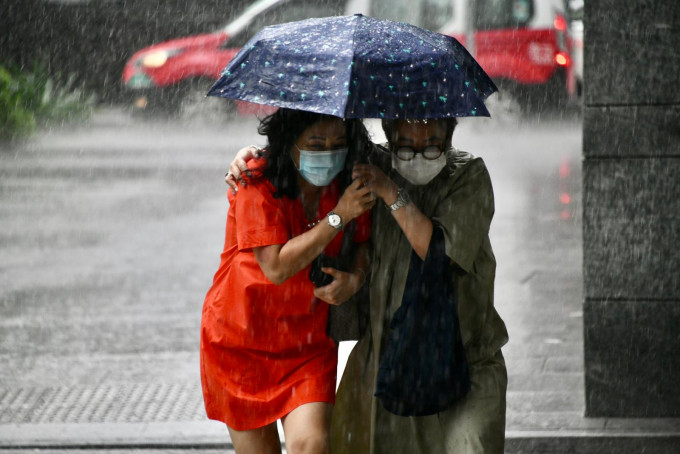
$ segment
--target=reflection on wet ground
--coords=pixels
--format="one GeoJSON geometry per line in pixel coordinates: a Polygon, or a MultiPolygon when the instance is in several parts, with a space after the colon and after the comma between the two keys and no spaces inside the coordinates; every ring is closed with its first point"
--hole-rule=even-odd
{"type": "MultiPolygon", "coordinates": [[[[246,143],[262,144],[253,119],[206,126],[138,121],[116,111],[99,112],[91,126],[74,131],[54,130],[17,145],[2,145],[0,152],[0,351],[0,428],[5,424],[204,420],[198,371],[198,331],[202,301],[214,274],[222,247],[227,206],[222,176],[235,151],[246,143]],[[162,407],[158,401],[173,398],[178,405],[162,407]],[[121,399],[123,393],[136,393],[137,398],[121,399]]],[[[579,119],[568,118],[499,126],[488,120],[464,119],[454,135],[454,145],[483,157],[491,174],[497,201],[491,236],[498,263],[495,302],[512,339],[504,351],[509,373],[508,430],[531,428],[540,420],[542,428],[559,428],[583,411],[581,232],[581,135],[579,119]]]]}
{"type": "Polygon", "coordinates": [[[592,424],[581,419],[584,411],[582,315],[581,165],[581,131],[579,122],[550,120],[508,129],[481,131],[477,128],[461,129],[460,147],[471,150],[485,159],[493,181],[496,200],[496,213],[491,230],[491,238],[498,264],[495,297],[496,305],[508,328],[511,340],[504,350],[509,375],[507,430],[578,428],[573,424],[592,424]]]}

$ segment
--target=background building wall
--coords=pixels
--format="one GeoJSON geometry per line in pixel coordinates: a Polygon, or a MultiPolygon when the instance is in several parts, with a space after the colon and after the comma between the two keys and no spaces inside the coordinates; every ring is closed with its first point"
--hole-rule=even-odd
{"type": "Polygon", "coordinates": [[[586,0],[584,13],[585,36],[585,99],[583,149],[584,257],[584,327],[586,406],[587,416],[680,416],[680,204],[680,3],[676,0],[586,0]]]}

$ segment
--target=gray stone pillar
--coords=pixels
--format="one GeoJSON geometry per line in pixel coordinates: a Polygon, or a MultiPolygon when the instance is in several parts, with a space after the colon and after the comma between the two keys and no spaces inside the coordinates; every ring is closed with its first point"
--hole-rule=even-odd
{"type": "Polygon", "coordinates": [[[680,416],[680,0],[586,0],[585,5],[585,103],[583,145],[584,326],[586,416],[643,417],[680,416]]]}

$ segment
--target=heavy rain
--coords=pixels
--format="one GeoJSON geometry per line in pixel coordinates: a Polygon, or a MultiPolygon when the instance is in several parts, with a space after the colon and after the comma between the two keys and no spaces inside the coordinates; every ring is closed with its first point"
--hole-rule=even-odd
{"type": "MultiPolygon", "coordinates": [[[[680,114],[677,84],[680,8],[674,1],[633,1],[608,18],[612,0],[134,0],[0,0],[0,449],[4,452],[239,452],[224,422],[207,418],[200,352],[204,303],[225,255],[225,227],[230,206],[225,176],[238,151],[246,146],[267,147],[267,138],[257,133],[260,120],[279,107],[205,95],[252,36],[267,26],[318,17],[355,15],[404,22],[453,37],[465,47],[499,89],[483,101],[491,117],[459,113],[451,145],[483,159],[493,190],[489,238],[496,267],[491,272],[492,307],[477,318],[459,317],[468,356],[467,324],[485,325],[496,311],[510,338],[501,348],[508,389],[502,391],[504,442],[472,452],[539,453],[675,452],[680,443],[680,366],[678,245],[680,114]],[[610,48],[622,52],[623,20],[633,15],[636,27],[625,40],[640,55],[626,58],[627,69],[609,54],[610,48]]],[[[454,452],[457,441],[435,442],[428,431],[392,423],[373,389],[358,406],[369,408],[372,452],[454,452]],[[380,441],[392,438],[402,451],[380,441]]],[[[389,234],[381,225],[412,201],[383,202],[375,192],[371,235],[389,234]]],[[[388,142],[379,114],[361,116],[373,144],[388,142]]],[[[357,340],[339,343],[336,390],[357,340]]],[[[353,445],[355,433],[343,426],[330,442],[334,453],[353,445]]],[[[475,266],[451,265],[455,276],[489,277],[475,259],[475,266]]],[[[371,286],[378,285],[380,261],[395,251],[373,254],[371,286]]],[[[285,426],[273,419],[283,452],[294,453],[298,443],[287,448],[285,426]]],[[[403,266],[402,292],[411,257],[393,254],[403,266]]],[[[282,328],[300,346],[311,333],[292,333],[282,328]]],[[[403,233],[393,243],[394,251],[411,240],[403,233]]],[[[352,412],[338,400],[337,413],[360,418],[352,412]]],[[[454,90],[431,93],[444,103],[454,90]]],[[[445,215],[450,217],[465,204],[459,199],[445,215]]],[[[383,274],[400,275],[396,264],[383,274]]],[[[421,203],[415,183],[410,196],[421,203]]],[[[439,212],[431,225],[446,222],[439,212]]],[[[299,152],[292,165],[302,169],[299,152]]],[[[372,336],[370,323],[361,336],[372,336]]]]}

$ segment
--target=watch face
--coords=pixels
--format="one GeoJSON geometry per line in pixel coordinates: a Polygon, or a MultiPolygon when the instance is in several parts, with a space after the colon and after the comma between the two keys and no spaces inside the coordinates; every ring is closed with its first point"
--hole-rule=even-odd
{"type": "Polygon", "coordinates": [[[341,222],[341,220],[340,216],[336,214],[333,214],[328,217],[329,224],[334,227],[339,226],[341,222]]]}
{"type": "Polygon", "coordinates": [[[402,201],[402,202],[404,206],[410,203],[410,195],[404,190],[400,193],[402,201]]]}

